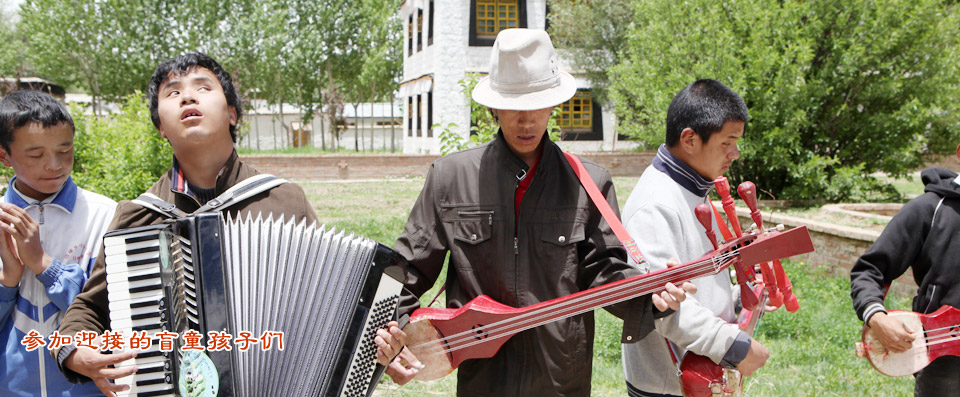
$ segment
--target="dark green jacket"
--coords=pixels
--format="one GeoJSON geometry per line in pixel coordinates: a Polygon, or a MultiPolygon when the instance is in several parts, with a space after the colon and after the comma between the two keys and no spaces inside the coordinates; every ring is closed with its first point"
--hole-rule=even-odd
{"type": "MultiPolygon", "coordinates": [[[[450,257],[446,280],[446,307],[457,308],[484,293],[500,303],[515,307],[527,306],[639,274],[626,263],[626,252],[589,198],[558,146],[545,138],[543,154],[516,217],[514,201],[518,178],[529,167],[510,151],[499,133],[494,142],[438,159],[430,169],[424,187],[394,248],[410,262],[404,296],[401,301],[401,315],[419,308],[418,297],[432,287],[439,275],[448,252],[450,257]]],[[[590,395],[594,329],[593,313],[589,312],[514,335],[493,358],[464,361],[458,372],[458,394],[502,396],[590,395]]],[[[635,341],[653,328],[649,296],[608,308],[611,312],[625,320],[624,341],[635,341]]],[[[609,172],[591,161],[582,161],[614,210],[619,212],[616,196],[609,172]]]]}

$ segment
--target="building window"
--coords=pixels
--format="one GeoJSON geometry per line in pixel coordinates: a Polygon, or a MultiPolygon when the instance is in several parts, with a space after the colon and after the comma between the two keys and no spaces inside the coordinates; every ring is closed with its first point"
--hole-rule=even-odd
{"type": "Polygon", "coordinates": [[[417,137],[422,137],[422,125],[423,123],[421,119],[423,114],[422,107],[422,95],[417,94],[416,98],[416,102],[417,116],[416,125],[417,137]]]}
{"type": "Polygon", "coordinates": [[[427,92],[427,102],[426,107],[427,105],[427,137],[433,137],[433,110],[432,91],[427,92]]]}
{"type": "Polygon", "coordinates": [[[414,118],[413,107],[413,96],[407,98],[407,106],[408,112],[407,116],[408,122],[408,137],[413,137],[413,122],[414,118]]]}
{"type": "Polygon", "coordinates": [[[408,20],[408,27],[407,31],[408,43],[407,49],[408,47],[407,55],[409,56],[413,54],[413,37],[414,33],[413,18],[413,14],[411,14],[408,20]]]}
{"type": "Polygon", "coordinates": [[[471,0],[471,12],[469,46],[492,46],[498,33],[502,30],[510,28],[526,28],[526,1],[512,0],[471,0]]]}
{"type": "Polygon", "coordinates": [[[417,52],[422,51],[423,43],[423,10],[421,7],[417,12],[417,52]]]}
{"type": "Polygon", "coordinates": [[[601,140],[603,139],[599,105],[592,100],[592,93],[587,90],[578,90],[574,97],[562,104],[558,122],[562,132],[561,140],[601,140]]]}
{"type": "Polygon", "coordinates": [[[433,45],[434,25],[434,1],[431,0],[429,3],[428,20],[428,46],[433,45]]]}

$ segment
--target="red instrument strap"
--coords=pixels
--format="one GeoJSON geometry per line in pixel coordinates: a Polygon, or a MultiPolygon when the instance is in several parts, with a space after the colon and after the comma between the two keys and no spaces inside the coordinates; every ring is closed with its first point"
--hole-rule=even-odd
{"type": "Polygon", "coordinates": [[[615,214],[596,184],[585,169],[578,157],[565,151],[564,154],[581,183],[591,199],[628,253],[633,260],[638,264],[643,264],[645,260],[634,240],[629,235],[623,226],[618,216],[615,214]]]}
{"type": "Polygon", "coordinates": [[[712,209],[719,229],[724,238],[725,241],[730,241],[733,236],[731,232],[722,218],[720,214],[707,195],[707,201],[712,209]]]}

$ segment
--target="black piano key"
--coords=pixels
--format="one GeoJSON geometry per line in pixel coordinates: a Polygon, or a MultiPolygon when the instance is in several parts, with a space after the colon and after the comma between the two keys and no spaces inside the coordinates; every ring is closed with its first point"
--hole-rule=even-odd
{"type": "Polygon", "coordinates": [[[159,279],[160,278],[159,271],[156,273],[151,273],[132,276],[127,277],[129,282],[144,280],[157,279],[159,279]]]}
{"type": "Polygon", "coordinates": [[[159,263],[159,259],[158,257],[156,258],[150,258],[138,260],[129,261],[126,266],[129,267],[144,265],[149,264],[154,264],[159,263]]]}
{"type": "Polygon", "coordinates": [[[148,352],[138,352],[136,359],[137,358],[147,358],[160,356],[164,353],[161,351],[152,351],[148,352]]]}
{"type": "Polygon", "coordinates": [[[129,289],[129,290],[131,294],[140,292],[144,292],[163,289],[162,288],[162,286],[158,284],[154,285],[151,285],[147,286],[137,287],[129,289]]]}
{"type": "Polygon", "coordinates": [[[154,235],[147,235],[136,237],[132,237],[124,239],[124,240],[126,244],[130,244],[140,242],[157,240],[157,235],[153,234],[154,235]]]}
{"type": "Polygon", "coordinates": [[[139,392],[138,391],[137,396],[146,397],[159,396],[173,394],[175,390],[171,387],[172,388],[161,390],[159,390],[147,392],[139,392]]]}
{"type": "Polygon", "coordinates": [[[161,301],[157,300],[147,300],[149,301],[138,302],[130,304],[130,308],[137,308],[150,307],[159,306],[161,301]]]}
{"type": "Polygon", "coordinates": [[[136,332],[143,331],[157,330],[161,329],[161,324],[157,323],[158,324],[151,324],[133,327],[132,330],[136,332]]]}
{"type": "Polygon", "coordinates": [[[160,247],[158,246],[152,246],[150,247],[144,247],[135,249],[131,249],[126,251],[126,255],[130,256],[131,255],[146,253],[151,252],[159,252],[160,247]]]}
{"type": "Polygon", "coordinates": [[[138,368],[136,374],[144,374],[160,372],[165,372],[165,370],[164,366],[152,366],[154,367],[138,368]]]}
{"type": "Polygon", "coordinates": [[[156,312],[152,313],[147,313],[135,314],[131,316],[131,320],[139,320],[153,318],[159,318],[160,316],[159,312],[156,312]]]}
{"type": "Polygon", "coordinates": [[[136,383],[137,386],[144,386],[151,385],[169,383],[163,378],[155,378],[157,379],[138,380],[136,383]]]}

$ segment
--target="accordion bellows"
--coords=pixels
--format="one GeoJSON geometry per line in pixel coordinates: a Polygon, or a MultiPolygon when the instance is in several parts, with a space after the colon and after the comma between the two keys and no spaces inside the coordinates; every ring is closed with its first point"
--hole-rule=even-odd
{"type": "Polygon", "coordinates": [[[331,229],[262,216],[232,219],[216,213],[185,217],[165,224],[109,232],[104,240],[111,330],[123,332],[125,338],[146,332],[152,339],[152,346],[121,366],[137,365],[139,372],[116,382],[132,385],[126,395],[266,396],[307,395],[369,396],[384,369],[376,364],[375,332],[395,317],[403,278],[400,257],[390,249],[371,240],[331,229]],[[170,352],[161,348],[157,334],[165,331],[179,334],[170,352]],[[212,344],[208,332],[227,333],[232,339],[225,346],[212,344]],[[190,345],[183,336],[191,329],[204,336],[201,343],[190,345]]]}

